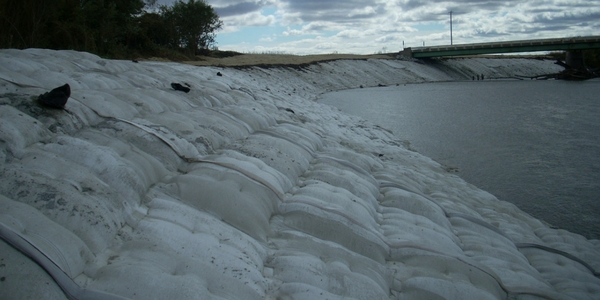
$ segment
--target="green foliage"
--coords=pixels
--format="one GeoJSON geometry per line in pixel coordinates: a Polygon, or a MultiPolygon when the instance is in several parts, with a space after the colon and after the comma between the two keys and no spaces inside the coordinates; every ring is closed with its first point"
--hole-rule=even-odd
{"type": "Polygon", "coordinates": [[[157,0],[0,0],[0,48],[32,48],[71,49],[95,53],[105,57],[122,58],[131,58],[143,55],[150,56],[165,55],[171,57],[181,57],[176,51],[192,55],[215,46],[215,32],[221,28],[222,23],[212,7],[202,1],[189,0],[186,4],[180,0],[170,7],[163,6],[156,12],[157,0]],[[145,6],[153,11],[144,11],[145,6]]]}
{"type": "MultiPolygon", "coordinates": [[[[591,49],[587,50],[583,50],[585,65],[589,68],[595,69],[599,69],[600,67],[600,49],[591,49]]],[[[554,59],[564,61],[566,58],[566,51],[555,51],[548,54],[554,59]]]]}
{"type": "Polygon", "coordinates": [[[197,54],[199,50],[208,50],[210,46],[215,43],[215,36],[214,32],[218,30],[222,27],[222,23],[212,7],[207,4],[202,0],[190,0],[186,3],[181,0],[177,0],[172,7],[161,6],[160,10],[166,24],[170,28],[173,35],[171,40],[172,46],[177,46],[187,50],[189,54],[197,54]]]}
{"type": "Polygon", "coordinates": [[[566,57],[566,52],[564,51],[555,51],[551,52],[547,55],[549,56],[556,60],[559,60],[564,61],[566,57]]]}
{"type": "Polygon", "coordinates": [[[584,53],[584,59],[587,67],[589,68],[596,69],[600,69],[600,49],[593,49],[591,50],[585,50],[584,53]]]}
{"type": "Polygon", "coordinates": [[[0,0],[0,45],[4,47],[17,48],[37,47],[47,42],[48,38],[44,29],[44,25],[54,18],[56,13],[52,8],[62,1],[54,0],[41,1],[37,0],[22,0],[18,1],[0,0]]]}
{"type": "Polygon", "coordinates": [[[213,57],[219,58],[232,57],[242,55],[244,54],[239,52],[233,51],[226,51],[214,50],[210,52],[210,56],[213,57]]]}

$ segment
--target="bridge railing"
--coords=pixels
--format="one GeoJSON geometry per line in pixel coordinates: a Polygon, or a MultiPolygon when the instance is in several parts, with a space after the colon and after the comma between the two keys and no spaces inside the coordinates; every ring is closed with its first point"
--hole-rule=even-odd
{"type": "Polygon", "coordinates": [[[566,45],[584,43],[600,43],[600,36],[587,36],[585,37],[557,38],[532,40],[510,41],[491,42],[483,43],[461,44],[449,46],[449,45],[418,47],[411,47],[410,50],[413,53],[425,52],[442,51],[468,50],[473,49],[488,49],[510,47],[535,46],[552,45],[566,45]]]}

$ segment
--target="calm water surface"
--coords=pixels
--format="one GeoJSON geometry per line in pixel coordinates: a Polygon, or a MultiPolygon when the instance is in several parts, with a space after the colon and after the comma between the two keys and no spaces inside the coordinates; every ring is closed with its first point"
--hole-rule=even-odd
{"type": "Polygon", "coordinates": [[[409,141],[413,149],[442,163],[459,169],[459,175],[467,181],[493,194],[500,199],[511,202],[530,214],[555,226],[596,239],[600,238],[600,80],[581,82],[549,81],[518,81],[506,80],[413,84],[389,87],[351,90],[324,94],[320,102],[335,106],[348,113],[360,116],[393,131],[400,139],[409,141]]]}

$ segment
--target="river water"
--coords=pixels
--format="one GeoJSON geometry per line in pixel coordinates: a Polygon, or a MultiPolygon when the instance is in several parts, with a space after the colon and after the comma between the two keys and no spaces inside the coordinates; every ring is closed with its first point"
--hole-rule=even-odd
{"type": "Polygon", "coordinates": [[[512,202],[524,211],[554,226],[595,239],[600,239],[600,80],[591,80],[583,82],[497,80],[412,84],[374,88],[349,90],[324,94],[319,102],[338,107],[344,112],[362,117],[392,131],[400,139],[409,141],[413,149],[446,165],[458,168],[458,175],[467,181],[493,194],[499,199],[512,202]]]}

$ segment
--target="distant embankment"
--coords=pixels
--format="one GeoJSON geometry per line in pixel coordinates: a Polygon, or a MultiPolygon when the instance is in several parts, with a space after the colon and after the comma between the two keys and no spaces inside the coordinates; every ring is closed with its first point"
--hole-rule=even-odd
{"type": "Polygon", "coordinates": [[[487,80],[491,79],[533,77],[540,75],[560,72],[565,69],[551,60],[520,58],[454,58],[452,59],[428,60],[424,61],[414,60],[379,59],[345,59],[296,65],[243,66],[247,72],[260,76],[271,85],[277,85],[280,92],[288,94],[304,95],[310,99],[325,92],[364,87],[386,86],[399,84],[444,81],[471,80],[481,74],[487,80]],[[268,68],[272,70],[268,72],[260,71],[268,68]],[[279,73],[275,77],[270,73],[279,73]]]}

